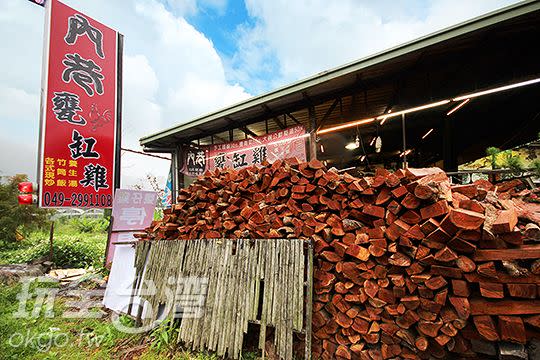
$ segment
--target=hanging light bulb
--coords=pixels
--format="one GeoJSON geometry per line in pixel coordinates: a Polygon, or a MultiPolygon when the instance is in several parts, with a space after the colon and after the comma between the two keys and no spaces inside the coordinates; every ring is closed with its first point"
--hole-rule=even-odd
{"type": "Polygon", "coordinates": [[[376,153],[380,153],[382,146],[382,138],[380,136],[377,136],[376,140],[375,138],[375,151],[376,153]]]}
{"type": "Polygon", "coordinates": [[[349,150],[354,150],[360,147],[360,141],[358,136],[357,135],[354,142],[351,142],[349,143],[344,147],[349,150]]]}

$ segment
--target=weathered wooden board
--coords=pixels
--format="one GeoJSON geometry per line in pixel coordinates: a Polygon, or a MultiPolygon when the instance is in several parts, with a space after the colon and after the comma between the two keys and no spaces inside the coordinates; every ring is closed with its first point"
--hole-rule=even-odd
{"type": "Polygon", "coordinates": [[[495,300],[491,301],[482,299],[474,299],[470,301],[471,313],[473,315],[525,315],[540,314],[540,301],[534,300],[495,300]]]}
{"type": "MultiPolygon", "coordinates": [[[[250,322],[259,324],[261,329],[259,348],[264,349],[266,338],[266,326],[275,328],[274,342],[276,354],[283,359],[293,359],[293,332],[311,334],[312,254],[312,245],[304,240],[290,239],[253,240],[205,239],[188,241],[180,240],[169,240],[138,243],[135,264],[139,281],[135,284],[135,291],[146,287],[154,289],[153,293],[141,295],[147,302],[147,308],[156,310],[148,312],[142,320],[145,326],[157,325],[161,320],[173,317],[182,317],[177,340],[192,349],[215,351],[218,356],[226,356],[236,359],[241,356],[244,335],[250,322]]],[[[311,359],[311,336],[306,336],[306,359],[311,359]]]]}

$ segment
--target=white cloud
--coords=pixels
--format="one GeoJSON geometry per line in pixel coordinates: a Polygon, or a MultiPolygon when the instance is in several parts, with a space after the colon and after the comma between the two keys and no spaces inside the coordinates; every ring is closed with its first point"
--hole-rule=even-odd
{"type": "MultiPolygon", "coordinates": [[[[442,0],[422,2],[400,1],[369,1],[347,0],[338,1],[316,0],[295,1],[281,0],[246,0],[246,6],[251,16],[255,18],[255,25],[251,27],[242,27],[239,31],[239,52],[231,59],[236,78],[242,80],[256,78],[257,73],[276,62],[280,74],[273,74],[279,84],[291,81],[340,65],[413,39],[514,2],[516,0],[442,0]]],[[[262,85],[255,83],[257,91],[262,90],[256,85],[262,85]]]]}
{"type": "Polygon", "coordinates": [[[162,106],[157,103],[156,96],[159,86],[159,81],[153,69],[144,55],[137,55],[124,57],[124,91],[122,135],[122,146],[134,149],[139,148],[138,141],[141,136],[154,132],[164,127],[161,117],[162,106]]]}
{"type": "Polygon", "coordinates": [[[37,163],[36,152],[37,140],[35,140],[35,144],[15,140],[8,135],[0,133],[0,154],[2,154],[0,170],[0,176],[12,176],[16,174],[27,174],[31,181],[35,181],[37,173],[37,163]],[[8,157],[10,161],[6,161],[8,157]]]}
{"type": "Polygon", "coordinates": [[[0,85],[0,119],[4,119],[4,121],[26,121],[31,119],[38,120],[34,117],[39,113],[40,98],[38,93],[29,93],[26,91],[21,89],[0,85]]]}

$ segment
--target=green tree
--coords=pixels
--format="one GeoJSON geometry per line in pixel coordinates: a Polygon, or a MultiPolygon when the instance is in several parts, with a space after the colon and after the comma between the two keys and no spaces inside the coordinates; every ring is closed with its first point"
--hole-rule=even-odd
{"type": "Polygon", "coordinates": [[[44,225],[50,215],[50,211],[42,209],[32,205],[18,205],[18,183],[28,181],[27,175],[20,174],[10,177],[0,177],[0,243],[14,242],[17,238],[17,233],[23,233],[44,225]]]}
{"type": "Polygon", "coordinates": [[[501,151],[499,148],[495,147],[488,147],[486,150],[486,155],[490,156],[491,164],[492,169],[496,169],[498,165],[497,162],[497,156],[501,151]]]}

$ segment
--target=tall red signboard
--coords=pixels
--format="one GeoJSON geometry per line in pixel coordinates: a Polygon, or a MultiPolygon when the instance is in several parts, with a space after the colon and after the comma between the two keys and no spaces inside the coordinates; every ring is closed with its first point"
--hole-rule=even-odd
{"type": "Polygon", "coordinates": [[[112,207],[114,189],[119,185],[120,114],[122,35],[108,27],[56,0],[48,0],[46,4],[46,21],[42,100],[39,166],[39,203],[41,207],[84,207],[107,208],[112,207]]]}

